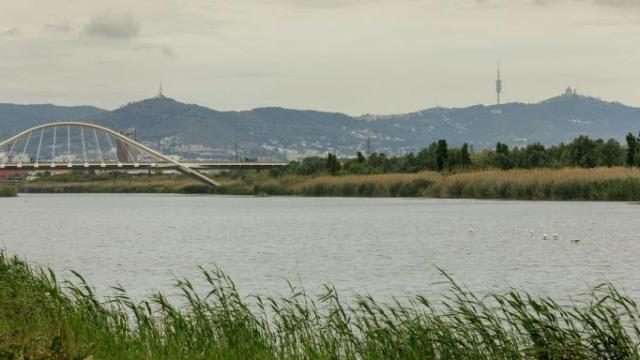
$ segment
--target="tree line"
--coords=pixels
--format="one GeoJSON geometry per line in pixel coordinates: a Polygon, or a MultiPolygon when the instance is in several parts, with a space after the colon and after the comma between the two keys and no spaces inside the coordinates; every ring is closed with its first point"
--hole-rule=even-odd
{"type": "Polygon", "coordinates": [[[505,170],[516,169],[579,167],[586,168],[624,166],[640,166],[640,137],[629,133],[626,137],[626,144],[622,144],[614,139],[592,139],[584,135],[579,136],[569,143],[547,147],[540,143],[535,143],[520,147],[511,147],[498,141],[494,149],[472,152],[466,143],[459,147],[450,147],[445,139],[438,140],[418,152],[400,156],[388,156],[383,153],[373,153],[368,155],[358,152],[354,158],[340,159],[336,154],[330,153],[325,157],[312,157],[290,164],[284,171],[291,174],[308,175],[323,173],[335,175],[357,174],[412,173],[423,171],[447,171],[495,168],[505,170]]]}

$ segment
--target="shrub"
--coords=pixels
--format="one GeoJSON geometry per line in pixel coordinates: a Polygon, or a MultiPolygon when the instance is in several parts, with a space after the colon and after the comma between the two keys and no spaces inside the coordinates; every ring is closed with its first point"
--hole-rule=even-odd
{"type": "Polygon", "coordinates": [[[0,186],[0,197],[13,197],[17,196],[17,192],[15,187],[13,186],[0,186]]]}

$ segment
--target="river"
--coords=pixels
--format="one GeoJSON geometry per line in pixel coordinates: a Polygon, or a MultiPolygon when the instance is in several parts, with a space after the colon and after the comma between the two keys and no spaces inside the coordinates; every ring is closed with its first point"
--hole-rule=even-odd
{"type": "Polygon", "coordinates": [[[51,267],[68,279],[71,268],[84,275],[101,294],[110,295],[110,285],[122,284],[137,299],[157,290],[169,292],[174,278],[200,279],[198,265],[209,269],[219,265],[232,277],[243,293],[273,294],[287,292],[287,280],[303,285],[310,292],[317,292],[323,283],[331,283],[344,293],[369,293],[382,299],[421,293],[432,297],[442,295],[447,288],[437,267],[444,269],[457,281],[475,291],[502,290],[512,287],[546,295],[566,297],[583,293],[600,282],[609,281],[640,300],[640,272],[636,270],[640,257],[639,206],[627,203],[494,201],[421,199],[320,198],[102,194],[25,195],[0,200],[0,246],[11,254],[16,254],[34,264],[51,267]]]}

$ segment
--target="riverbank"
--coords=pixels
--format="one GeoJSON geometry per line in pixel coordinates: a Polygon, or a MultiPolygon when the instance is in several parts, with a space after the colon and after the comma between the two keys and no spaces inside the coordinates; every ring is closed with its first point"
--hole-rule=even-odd
{"type": "Polygon", "coordinates": [[[142,302],[128,297],[124,289],[117,287],[115,297],[100,299],[78,273],[76,281],[60,283],[53,272],[34,269],[23,261],[0,252],[0,358],[15,359],[218,359],[241,358],[264,359],[359,359],[527,359],[638,358],[640,314],[634,302],[610,286],[598,286],[592,294],[563,304],[548,298],[540,298],[515,290],[482,298],[466,291],[449,279],[451,286],[449,296],[436,303],[418,295],[390,305],[383,304],[368,296],[358,296],[345,302],[330,285],[320,296],[312,296],[299,289],[293,289],[290,294],[278,297],[263,296],[241,297],[231,279],[220,270],[202,271],[210,289],[197,289],[187,280],[177,281],[175,289],[182,297],[172,299],[185,305],[179,307],[165,295],[157,294],[142,302]]]}
{"type": "Polygon", "coordinates": [[[192,194],[203,193],[241,195],[274,195],[364,197],[414,197],[537,200],[640,201],[640,170],[636,168],[615,167],[586,169],[582,168],[518,170],[489,170],[454,173],[444,173],[426,172],[410,174],[354,175],[336,176],[325,175],[315,176],[292,175],[273,176],[266,172],[249,172],[233,174],[221,174],[214,178],[223,186],[213,189],[185,176],[158,175],[120,176],[105,175],[86,178],[78,175],[64,175],[44,178],[19,185],[19,192],[40,193],[181,193],[192,194]]]}
{"type": "Polygon", "coordinates": [[[17,196],[17,192],[15,186],[4,186],[0,185],[0,197],[13,197],[17,196]]]}
{"type": "Polygon", "coordinates": [[[182,176],[158,175],[140,175],[132,176],[120,175],[114,176],[110,174],[94,176],[87,176],[76,174],[63,174],[65,175],[51,176],[38,179],[34,181],[21,183],[18,187],[18,191],[24,193],[205,193],[209,191],[208,187],[192,179],[182,176]]]}
{"type": "Polygon", "coordinates": [[[306,180],[292,186],[295,192],[303,195],[320,196],[370,196],[454,198],[528,200],[581,200],[604,201],[640,201],[640,170],[625,168],[597,168],[591,169],[569,168],[567,169],[553,169],[515,170],[506,171],[492,170],[446,174],[430,173],[408,174],[393,174],[368,176],[320,177],[306,180]]]}

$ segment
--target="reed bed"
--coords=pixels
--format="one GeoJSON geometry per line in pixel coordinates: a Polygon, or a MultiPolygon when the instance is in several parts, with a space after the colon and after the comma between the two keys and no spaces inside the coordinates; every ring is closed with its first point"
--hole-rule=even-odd
{"type": "Polygon", "coordinates": [[[31,182],[24,183],[19,186],[19,191],[27,193],[201,193],[209,191],[209,188],[190,178],[183,176],[155,175],[147,175],[132,177],[87,177],[75,175],[73,177],[69,177],[64,176],[54,176],[41,179],[31,182]]]}
{"type": "Polygon", "coordinates": [[[179,307],[160,292],[144,301],[133,301],[121,287],[114,288],[115,296],[102,300],[78,273],[76,281],[59,282],[53,272],[32,268],[23,261],[0,253],[0,358],[7,359],[638,359],[639,313],[636,303],[610,285],[601,285],[578,300],[562,303],[547,297],[537,297],[515,290],[478,297],[443,274],[452,286],[450,292],[440,300],[434,301],[420,295],[384,304],[365,294],[344,301],[332,286],[325,286],[324,293],[316,297],[294,286],[288,296],[241,296],[230,278],[218,269],[201,271],[210,288],[197,290],[186,278],[174,284],[182,296],[179,307]]]}
{"type": "Polygon", "coordinates": [[[434,172],[425,172],[413,174],[392,174],[370,175],[326,176],[322,176],[303,180],[288,186],[292,192],[299,195],[314,196],[373,196],[396,197],[409,197],[422,196],[422,192],[440,180],[442,176],[434,172]]]}
{"type": "Polygon", "coordinates": [[[221,175],[215,178],[223,186],[213,189],[185,176],[153,175],[147,176],[88,179],[78,178],[66,179],[53,177],[19,185],[19,191],[54,193],[70,192],[121,193],[206,193],[240,195],[289,195],[312,196],[375,197],[413,197],[548,200],[640,201],[640,169],[619,167],[611,168],[600,167],[591,169],[577,168],[517,170],[489,170],[445,173],[427,172],[403,174],[357,175],[334,176],[324,175],[314,177],[297,175],[271,176],[267,173],[247,172],[235,177],[221,175]]]}
{"type": "Polygon", "coordinates": [[[509,199],[538,200],[588,200],[611,201],[640,201],[640,170],[635,168],[619,168],[595,168],[591,169],[577,168],[518,170],[502,171],[496,170],[476,172],[461,173],[444,176],[423,194],[427,196],[450,198],[509,199]]]}
{"type": "Polygon", "coordinates": [[[505,171],[493,170],[439,174],[431,172],[412,174],[394,174],[355,176],[322,176],[304,180],[289,187],[294,194],[312,196],[364,196],[411,197],[418,196],[444,198],[511,199],[532,200],[591,200],[640,201],[640,169],[626,167],[585,169],[580,168],[516,170],[505,171]]]}
{"type": "Polygon", "coordinates": [[[13,197],[17,196],[17,192],[15,187],[13,186],[0,186],[0,197],[13,197]]]}

